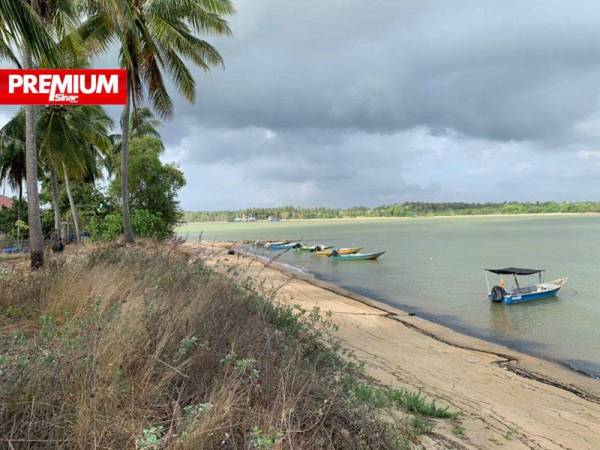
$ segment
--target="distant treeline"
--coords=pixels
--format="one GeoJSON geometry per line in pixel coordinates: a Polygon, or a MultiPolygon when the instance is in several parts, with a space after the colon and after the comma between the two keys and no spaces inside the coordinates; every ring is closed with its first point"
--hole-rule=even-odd
{"type": "Polygon", "coordinates": [[[213,211],[185,212],[184,220],[188,222],[232,221],[237,218],[254,218],[258,220],[265,220],[269,218],[286,219],[319,219],[342,218],[371,217],[401,217],[459,215],[521,214],[552,213],[579,213],[600,212],[600,202],[536,202],[528,203],[516,202],[494,203],[465,203],[461,202],[441,203],[408,202],[400,204],[386,205],[374,207],[356,207],[341,209],[320,207],[310,208],[300,208],[291,206],[272,208],[251,208],[235,211],[213,211]]]}

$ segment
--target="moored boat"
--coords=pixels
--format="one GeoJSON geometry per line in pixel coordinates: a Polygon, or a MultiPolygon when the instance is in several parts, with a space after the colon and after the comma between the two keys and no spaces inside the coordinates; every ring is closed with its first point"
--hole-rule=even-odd
{"type": "Polygon", "coordinates": [[[534,269],[511,267],[500,269],[486,269],[486,281],[488,288],[488,298],[493,302],[497,303],[512,304],[525,302],[535,300],[555,297],[560,289],[567,283],[568,277],[559,278],[549,283],[544,282],[545,269],[534,269]],[[536,275],[538,275],[538,283],[522,286],[518,277],[536,275]],[[500,276],[499,283],[490,288],[487,272],[500,276]],[[502,275],[508,275],[513,277],[514,281],[514,287],[506,288],[502,275]]]}
{"type": "Polygon", "coordinates": [[[301,246],[301,244],[297,242],[291,242],[288,241],[284,242],[270,243],[264,246],[269,250],[273,251],[278,250],[285,250],[297,248],[301,246]]]}
{"type": "Polygon", "coordinates": [[[333,260],[340,261],[347,261],[368,260],[375,260],[385,253],[385,251],[369,253],[340,254],[334,250],[331,257],[333,260]]]}
{"type": "Polygon", "coordinates": [[[305,245],[301,245],[301,246],[295,249],[299,252],[313,252],[330,249],[334,247],[332,246],[325,245],[319,244],[310,246],[305,245]]]}
{"type": "Polygon", "coordinates": [[[316,254],[320,256],[331,256],[334,250],[336,250],[338,254],[343,255],[345,255],[357,253],[363,248],[359,247],[352,247],[350,248],[338,248],[334,249],[332,248],[321,250],[316,251],[316,254]]]}
{"type": "Polygon", "coordinates": [[[289,242],[290,241],[278,241],[274,242],[266,242],[264,245],[265,248],[270,249],[273,247],[278,247],[285,244],[289,242]]]}

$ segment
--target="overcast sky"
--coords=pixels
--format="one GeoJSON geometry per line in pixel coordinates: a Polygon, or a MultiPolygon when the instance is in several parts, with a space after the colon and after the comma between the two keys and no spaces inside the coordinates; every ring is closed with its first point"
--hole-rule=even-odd
{"type": "Polygon", "coordinates": [[[227,68],[197,74],[198,97],[194,106],[177,97],[175,117],[161,129],[167,149],[163,160],[175,162],[186,172],[187,185],[179,197],[185,210],[225,209],[276,205],[331,206],[373,205],[406,201],[600,200],[600,8],[597,1],[529,0],[325,0],[237,0],[237,15],[231,19],[234,38],[220,39],[206,38],[220,48],[227,68]]]}

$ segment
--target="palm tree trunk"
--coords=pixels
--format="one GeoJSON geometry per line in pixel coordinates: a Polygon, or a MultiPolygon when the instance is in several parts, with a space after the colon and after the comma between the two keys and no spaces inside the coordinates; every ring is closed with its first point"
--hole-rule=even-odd
{"type": "Polygon", "coordinates": [[[52,247],[54,251],[62,251],[63,247],[61,231],[60,201],[59,194],[58,178],[55,170],[52,166],[50,170],[51,179],[52,203],[53,201],[54,218],[55,222],[54,227],[53,247],[52,247]]]}
{"type": "Polygon", "coordinates": [[[73,198],[71,188],[70,181],[67,170],[66,166],[63,162],[63,167],[65,183],[65,187],[67,192],[74,224],[76,236],[76,240],[79,244],[80,240],[80,233],[77,209],[73,198]]]}
{"type": "MultiPolygon", "coordinates": [[[[34,106],[29,105],[25,107],[26,161],[26,178],[28,205],[28,217],[29,237],[30,259],[32,269],[37,269],[43,266],[44,260],[44,251],[39,202],[38,182],[37,175],[38,171],[35,122],[35,111],[34,106]]],[[[31,55],[28,46],[24,45],[24,68],[31,68],[31,55]]]]}
{"type": "MultiPolygon", "coordinates": [[[[19,187],[19,202],[17,208],[17,223],[20,223],[21,217],[21,207],[23,195],[23,186],[22,179],[20,179],[18,189],[19,187]]],[[[20,231],[20,227],[17,227],[17,240],[19,248],[21,246],[20,231]]]]}
{"type": "Polygon", "coordinates": [[[51,182],[51,186],[54,215],[54,227],[58,237],[60,234],[61,221],[59,205],[59,194],[58,179],[55,171],[52,167],[50,170],[51,182]]]}
{"type": "Polygon", "coordinates": [[[131,100],[130,78],[128,75],[127,82],[127,99],[121,119],[122,134],[121,149],[121,190],[123,217],[124,238],[127,243],[134,243],[134,236],[132,231],[130,219],[129,202],[128,177],[128,161],[129,135],[131,100]]]}

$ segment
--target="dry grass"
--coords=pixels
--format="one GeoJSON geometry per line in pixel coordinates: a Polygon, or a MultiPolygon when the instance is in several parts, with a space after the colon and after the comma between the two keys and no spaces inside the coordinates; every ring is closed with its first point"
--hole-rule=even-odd
{"type": "Polygon", "coordinates": [[[4,272],[0,277],[0,448],[171,448],[175,449],[324,448],[407,448],[416,440],[406,420],[398,420],[367,403],[357,402],[348,381],[360,376],[360,369],[347,361],[327,331],[327,323],[317,315],[302,313],[274,304],[186,256],[173,247],[149,244],[128,248],[113,244],[73,257],[54,260],[47,268],[34,274],[24,271],[4,272]]]}

